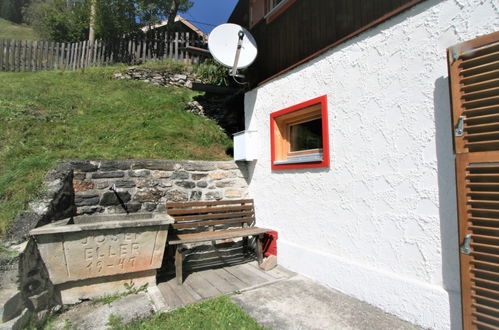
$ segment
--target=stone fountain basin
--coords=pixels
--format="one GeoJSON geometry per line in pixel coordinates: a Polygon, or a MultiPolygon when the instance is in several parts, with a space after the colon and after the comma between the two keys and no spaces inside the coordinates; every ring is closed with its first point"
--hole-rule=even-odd
{"type": "Polygon", "coordinates": [[[65,219],[31,230],[30,235],[34,237],[41,257],[47,269],[51,282],[60,288],[63,302],[68,303],[76,300],[105,294],[102,290],[106,288],[111,289],[106,291],[114,291],[126,282],[133,282],[137,285],[143,283],[155,285],[156,269],[161,267],[168,232],[169,224],[173,223],[173,218],[166,214],[146,213],[107,215],[83,215],[65,219]],[[113,289],[111,283],[116,282],[113,289]]]}

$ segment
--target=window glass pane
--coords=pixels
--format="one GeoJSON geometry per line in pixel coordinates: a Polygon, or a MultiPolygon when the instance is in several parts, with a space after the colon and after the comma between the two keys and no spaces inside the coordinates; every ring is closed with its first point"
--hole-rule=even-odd
{"type": "Polygon", "coordinates": [[[322,119],[318,119],[298,124],[291,126],[290,136],[291,152],[296,151],[322,148],[322,119]]]}
{"type": "Polygon", "coordinates": [[[270,8],[271,9],[275,7],[281,2],[284,0],[270,0],[271,5],[270,8]]]}

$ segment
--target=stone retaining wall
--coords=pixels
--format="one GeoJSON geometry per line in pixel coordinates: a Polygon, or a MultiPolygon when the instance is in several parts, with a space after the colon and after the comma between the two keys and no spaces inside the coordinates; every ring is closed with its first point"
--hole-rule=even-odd
{"type": "Polygon", "coordinates": [[[150,160],[94,160],[90,161],[71,161],[70,164],[74,171],[73,188],[75,192],[75,204],[77,208],[77,214],[106,213],[125,213],[119,199],[123,201],[129,212],[142,212],[165,211],[165,205],[167,201],[177,202],[203,200],[237,199],[247,197],[247,184],[241,172],[233,161],[220,162],[191,161],[150,160]],[[114,192],[110,190],[114,185],[118,194],[119,200],[114,192]]]}

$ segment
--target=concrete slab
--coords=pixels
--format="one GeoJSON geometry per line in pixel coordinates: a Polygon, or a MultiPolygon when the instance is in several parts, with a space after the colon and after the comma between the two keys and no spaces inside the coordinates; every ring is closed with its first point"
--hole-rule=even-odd
{"type": "Polygon", "coordinates": [[[303,276],[297,275],[294,277],[232,296],[231,299],[236,303],[246,312],[256,319],[258,323],[265,327],[276,330],[283,329],[339,329],[343,330],[358,329],[384,329],[420,329],[420,328],[386,313],[379,309],[361,301],[325,287],[303,276]]]}
{"type": "Polygon", "coordinates": [[[76,306],[58,316],[52,324],[52,329],[67,329],[70,324],[70,328],[81,329],[103,330],[110,328],[107,324],[111,315],[113,315],[121,319],[122,323],[125,324],[133,320],[148,317],[154,312],[154,307],[147,294],[142,292],[137,294],[132,294],[124,297],[109,304],[92,305],[92,302],[86,302],[76,306]]]}

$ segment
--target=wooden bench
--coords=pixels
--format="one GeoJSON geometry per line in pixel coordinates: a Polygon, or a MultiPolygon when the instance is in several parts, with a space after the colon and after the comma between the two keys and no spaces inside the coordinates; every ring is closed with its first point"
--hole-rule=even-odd
{"type": "Polygon", "coordinates": [[[261,241],[263,234],[273,230],[264,228],[254,227],[255,219],[254,204],[252,199],[245,199],[243,200],[211,201],[204,201],[180,203],[167,203],[167,210],[168,214],[173,217],[175,221],[172,225],[171,235],[168,240],[168,245],[175,245],[175,266],[177,283],[182,284],[183,280],[182,265],[183,261],[182,244],[191,243],[196,243],[220,240],[224,240],[243,237],[243,243],[246,251],[248,243],[248,237],[253,235],[256,239],[256,254],[259,265],[263,260],[262,244],[261,241]]]}

